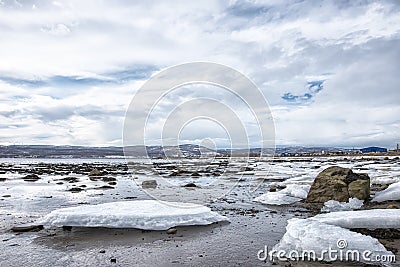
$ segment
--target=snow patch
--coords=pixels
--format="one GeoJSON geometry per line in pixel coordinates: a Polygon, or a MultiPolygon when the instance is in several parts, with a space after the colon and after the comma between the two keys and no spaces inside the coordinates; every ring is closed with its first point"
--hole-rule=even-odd
{"type": "Polygon", "coordinates": [[[277,192],[268,192],[262,195],[255,198],[254,201],[269,205],[285,205],[292,204],[306,198],[311,186],[309,185],[292,184],[288,184],[285,188],[277,192]]]}
{"type": "Polygon", "coordinates": [[[228,218],[212,211],[206,206],[188,203],[168,202],[162,202],[154,200],[140,200],[136,201],[130,201],[114,202],[95,205],[87,205],[58,209],[53,211],[37,223],[47,226],[69,226],[92,227],[121,228],[135,228],[147,230],[165,230],[175,226],[196,225],[206,225],[221,221],[228,221],[228,218]]]}
{"type": "Polygon", "coordinates": [[[377,192],[375,196],[372,200],[374,202],[382,202],[392,200],[400,200],[400,182],[399,182],[392,184],[386,189],[380,192],[377,192]]]}
{"type": "Polygon", "coordinates": [[[400,209],[374,209],[370,210],[350,211],[342,211],[316,215],[315,217],[309,218],[317,221],[324,223],[338,226],[346,228],[366,228],[370,229],[385,228],[400,228],[400,209]]]}
{"type": "Polygon", "coordinates": [[[356,198],[351,198],[350,197],[349,202],[339,202],[334,200],[330,200],[324,203],[324,207],[321,210],[321,212],[328,212],[345,211],[349,211],[359,209],[363,206],[364,201],[356,198]]]}
{"type": "Polygon", "coordinates": [[[292,204],[301,200],[300,198],[292,197],[285,194],[283,194],[279,192],[269,192],[267,193],[262,195],[255,198],[254,201],[269,205],[285,205],[292,204]]]}

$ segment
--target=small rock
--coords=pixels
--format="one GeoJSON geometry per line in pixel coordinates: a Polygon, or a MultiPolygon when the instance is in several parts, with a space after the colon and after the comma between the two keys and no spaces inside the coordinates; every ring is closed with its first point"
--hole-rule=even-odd
{"type": "Polygon", "coordinates": [[[110,262],[112,263],[116,263],[117,262],[116,258],[110,258],[110,262]]]}
{"type": "Polygon", "coordinates": [[[385,184],[381,186],[380,189],[382,191],[387,189],[389,187],[387,186],[389,185],[385,184]]]}
{"type": "Polygon", "coordinates": [[[385,208],[390,209],[398,209],[400,208],[396,205],[392,204],[389,205],[385,208]]]}
{"type": "Polygon", "coordinates": [[[90,171],[88,175],[89,176],[100,176],[103,174],[97,169],[93,169],[95,170],[90,171]]]}
{"type": "Polygon", "coordinates": [[[156,188],[157,186],[157,181],[155,180],[145,180],[147,181],[143,181],[142,184],[142,188],[145,189],[152,188],[156,188]]]}
{"type": "Polygon", "coordinates": [[[74,177],[64,177],[66,178],[62,178],[62,180],[67,181],[71,183],[77,182],[80,180],[78,178],[74,177]]]}
{"type": "Polygon", "coordinates": [[[104,177],[102,178],[103,182],[112,182],[118,180],[116,178],[112,177],[104,177]]]}
{"type": "Polygon", "coordinates": [[[10,229],[14,232],[26,232],[35,231],[39,231],[43,229],[43,225],[23,225],[19,226],[15,226],[10,229]]]}
{"type": "Polygon", "coordinates": [[[276,186],[272,185],[269,187],[269,192],[276,192],[277,190],[276,186]]]}
{"type": "Polygon", "coordinates": [[[105,185],[100,187],[94,188],[97,189],[114,189],[114,187],[113,186],[105,185]]]}
{"type": "Polygon", "coordinates": [[[2,182],[6,181],[6,178],[2,178],[4,177],[0,178],[0,182],[2,182]]]}
{"type": "Polygon", "coordinates": [[[33,182],[37,181],[41,178],[35,174],[30,174],[28,175],[27,175],[24,177],[23,178],[24,181],[33,182]]]}
{"type": "Polygon", "coordinates": [[[117,182],[113,181],[112,182],[108,182],[109,185],[117,185],[117,182]]]}
{"type": "Polygon", "coordinates": [[[175,228],[172,228],[168,229],[166,233],[169,234],[176,234],[177,233],[177,229],[175,228]]]}
{"type": "Polygon", "coordinates": [[[103,250],[100,250],[99,253],[105,253],[107,251],[103,250]]]}
{"type": "Polygon", "coordinates": [[[72,187],[74,188],[70,188],[68,191],[75,193],[83,191],[85,189],[83,189],[79,187],[72,187]]]}
{"type": "Polygon", "coordinates": [[[197,185],[193,183],[187,183],[187,184],[182,187],[197,187],[197,185]]]}
{"type": "Polygon", "coordinates": [[[1,197],[7,198],[12,196],[8,194],[9,195],[4,195],[1,197]]]}

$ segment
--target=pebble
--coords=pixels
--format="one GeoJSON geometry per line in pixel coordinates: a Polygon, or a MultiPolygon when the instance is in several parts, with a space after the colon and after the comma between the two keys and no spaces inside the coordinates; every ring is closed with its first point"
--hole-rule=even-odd
{"type": "Polygon", "coordinates": [[[176,234],[177,233],[177,229],[175,228],[171,228],[167,230],[167,234],[176,234]]]}

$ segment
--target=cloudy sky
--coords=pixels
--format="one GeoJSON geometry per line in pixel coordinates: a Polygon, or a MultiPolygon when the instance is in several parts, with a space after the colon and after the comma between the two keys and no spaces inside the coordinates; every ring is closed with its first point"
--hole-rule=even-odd
{"type": "MultiPolygon", "coordinates": [[[[400,5],[398,1],[205,1],[68,1],[0,0],[0,144],[122,145],[122,132],[125,113],[134,95],[147,79],[170,66],[193,61],[208,61],[227,65],[247,75],[261,90],[269,103],[275,123],[277,145],[309,145],[357,146],[376,145],[391,147],[400,142],[400,5]]],[[[197,122],[183,131],[185,141],[213,138],[224,139],[224,130],[197,122]]],[[[176,104],[171,100],[192,97],[183,87],[176,96],[167,98],[169,105],[164,105],[167,111],[176,104]]],[[[225,99],[223,94],[209,89],[203,89],[217,99],[225,99]]],[[[162,114],[163,104],[156,109],[162,114]]]]}

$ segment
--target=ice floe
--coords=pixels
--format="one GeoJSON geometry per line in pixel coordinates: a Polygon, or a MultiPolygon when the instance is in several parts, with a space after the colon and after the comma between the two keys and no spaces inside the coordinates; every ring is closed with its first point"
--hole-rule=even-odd
{"type": "Polygon", "coordinates": [[[377,192],[375,196],[372,201],[375,202],[380,202],[392,200],[400,200],[400,182],[399,182],[392,184],[386,189],[380,192],[377,192]]]}
{"type": "Polygon", "coordinates": [[[254,201],[269,205],[286,205],[291,204],[297,202],[301,200],[301,198],[293,197],[287,195],[279,192],[269,192],[267,193],[262,195],[255,198],[254,201]]]}
{"type": "Polygon", "coordinates": [[[316,215],[315,217],[309,218],[317,221],[324,223],[338,226],[346,228],[367,228],[371,229],[384,228],[400,228],[400,209],[373,209],[371,210],[347,211],[332,212],[330,213],[316,215]]]}
{"type": "Polygon", "coordinates": [[[348,211],[360,209],[363,205],[364,201],[356,198],[351,198],[350,197],[349,202],[339,202],[334,200],[330,200],[324,203],[324,207],[321,210],[321,212],[329,212],[344,211],[348,211]]]}
{"type": "MultiPolygon", "coordinates": [[[[269,252],[269,256],[275,258],[286,258],[295,260],[300,259],[312,261],[325,261],[329,262],[336,261],[352,261],[370,263],[379,257],[394,257],[393,253],[388,251],[377,239],[336,226],[323,223],[309,219],[299,219],[295,218],[289,220],[286,228],[286,232],[280,242],[269,252]],[[369,253],[364,253],[366,251],[369,253]]],[[[382,265],[386,265],[387,262],[381,262],[382,265]]]]}
{"type": "Polygon", "coordinates": [[[309,190],[310,190],[310,185],[288,184],[285,188],[277,192],[268,192],[262,195],[255,198],[254,201],[270,205],[285,205],[292,204],[306,198],[309,190]]]}
{"type": "Polygon", "coordinates": [[[85,205],[54,210],[37,223],[47,226],[69,226],[92,227],[121,228],[135,228],[147,230],[165,230],[175,226],[196,225],[206,225],[221,221],[228,221],[228,218],[212,211],[206,206],[188,203],[166,202],[162,202],[155,200],[140,200],[136,201],[128,201],[114,202],[95,205],[85,205]]]}

